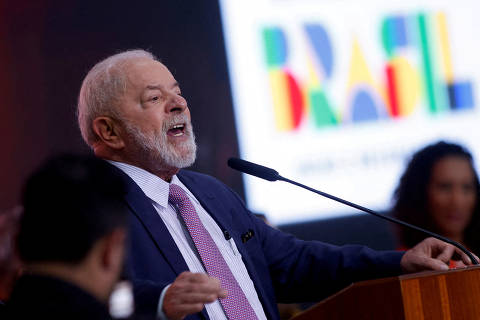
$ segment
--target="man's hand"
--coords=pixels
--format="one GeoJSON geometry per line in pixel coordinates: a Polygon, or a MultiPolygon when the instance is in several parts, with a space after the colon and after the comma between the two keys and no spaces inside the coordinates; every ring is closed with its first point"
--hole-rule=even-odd
{"type": "Polygon", "coordinates": [[[471,265],[472,263],[469,257],[459,249],[435,238],[427,238],[405,253],[401,260],[401,266],[404,272],[411,273],[429,270],[447,270],[449,261],[452,260],[459,260],[456,266],[462,266],[471,265]]]}
{"type": "Polygon", "coordinates": [[[163,306],[163,310],[168,319],[176,320],[178,319],[182,319],[188,315],[200,312],[203,308],[205,303],[209,303],[213,302],[219,298],[226,298],[226,291],[221,288],[219,280],[201,273],[182,272],[175,280],[167,290],[164,297],[163,306]]]}

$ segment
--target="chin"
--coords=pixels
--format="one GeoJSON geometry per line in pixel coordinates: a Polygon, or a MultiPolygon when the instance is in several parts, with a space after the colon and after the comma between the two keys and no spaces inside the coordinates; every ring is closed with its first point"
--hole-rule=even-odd
{"type": "Polygon", "coordinates": [[[190,166],[195,162],[196,156],[196,144],[191,140],[189,141],[177,146],[171,145],[169,149],[170,149],[170,153],[172,162],[175,165],[179,168],[184,168],[190,166]]]}
{"type": "Polygon", "coordinates": [[[169,153],[161,154],[159,156],[166,165],[175,168],[179,169],[188,167],[192,165],[195,161],[196,157],[196,149],[186,148],[180,148],[182,149],[172,147],[169,153]]]}

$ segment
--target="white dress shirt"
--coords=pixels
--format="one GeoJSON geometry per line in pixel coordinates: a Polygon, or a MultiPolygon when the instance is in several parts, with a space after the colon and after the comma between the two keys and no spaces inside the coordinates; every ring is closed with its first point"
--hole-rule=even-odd
{"type": "MultiPolygon", "coordinates": [[[[206,273],[195,246],[191,237],[175,207],[168,203],[169,191],[169,183],[143,169],[128,164],[112,161],[108,161],[120,169],[133,179],[151,201],[153,206],[166,226],[177,246],[191,272],[202,273],[206,273]]],[[[226,240],[222,231],[215,221],[206,211],[199,202],[180,180],[175,174],[170,183],[178,185],[185,191],[193,204],[201,221],[213,239],[230,269],[256,314],[258,319],[266,319],[264,311],[259,299],[253,283],[243,262],[242,257],[236,246],[233,238],[226,240]]],[[[219,300],[205,305],[205,307],[210,319],[227,319],[219,300]]],[[[168,287],[163,290],[159,303],[159,317],[166,319],[162,311],[164,295],[168,287]]]]}

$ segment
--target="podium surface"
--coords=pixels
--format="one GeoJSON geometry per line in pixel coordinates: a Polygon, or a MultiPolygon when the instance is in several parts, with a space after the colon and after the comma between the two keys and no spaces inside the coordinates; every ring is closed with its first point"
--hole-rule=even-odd
{"type": "Polygon", "coordinates": [[[378,319],[387,320],[460,320],[480,319],[480,266],[444,271],[434,271],[418,273],[355,283],[324,300],[292,319],[297,320],[320,319],[336,320],[357,319],[374,320],[378,319]]]}

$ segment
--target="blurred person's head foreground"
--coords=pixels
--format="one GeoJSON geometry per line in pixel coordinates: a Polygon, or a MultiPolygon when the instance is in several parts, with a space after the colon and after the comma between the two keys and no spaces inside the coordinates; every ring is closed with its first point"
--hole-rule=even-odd
{"type": "Polygon", "coordinates": [[[44,289],[35,287],[34,283],[41,283],[48,280],[32,281],[32,277],[43,277],[47,279],[55,279],[77,288],[91,296],[101,305],[105,305],[123,269],[127,219],[127,212],[119,199],[125,191],[122,182],[113,173],[110,166],[102,160],[88,156],[74,156],[66,155],[51,159],[32,174],[25,184],[22,197],[23,213],[20,220],[17,242],[18,254],[25,267],[24,274],[13,291],[11,301],[14,312],[19,312],[20,308],[15,309],[16,304],[26,310],[19,313],[35,311],[27,309],[29,303],[36,304],[25,297],[28,293],[22,292],[22,287],[34,292],[38,289],[40,294],[44,289]]]}

